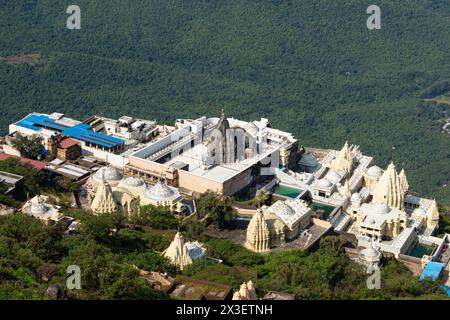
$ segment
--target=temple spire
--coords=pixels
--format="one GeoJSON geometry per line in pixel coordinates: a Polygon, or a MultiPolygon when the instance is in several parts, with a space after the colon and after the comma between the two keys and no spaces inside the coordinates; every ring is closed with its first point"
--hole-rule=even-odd
{"type": "Polygon", "coordinates": [[[252,218],[248,226],[247,231],[247,235],[245,247],[256,252],[266,252],[270,250],[269,244],[270,238],[269,229],[267,223],[264,218],[264,215],[261,209],[258,209],[252,218]]]}
{"type": "Polygon", "coordinates": [[[399,177],[403,190],[406,193],[409,189],[409,185],[406,174],[404,168],[402,168],[401,173],[400,171],[399,177]]]}
{"type": "Polygon", "coordinates": [[[352,196],[349,183],[349,179],[346,179],[346,180],[343,187],[343,192],[345,196],[350,197],[351,197],[351,194],[352,196]]]}
{"type": "Polygon", "coordinates": [[[170,245],[162,254],[171,261],[173,265],[177,266],[181,271],[186,266],[192,263],[192,260],[189,254],[188,249],[185,242],[183,237],[180,232],[177,232],[173,240],[170,245]]]}
{"type": "Polygon", "coordinates": [[[117,211],[118,209],[116,201],[114,198],[113,192],[110,185],[106,182],[104,178],[104,174],[102,175],[103,181],[99,185],[97,189],[96,194],[92,202],[91,208],[93,212],[97,214],[102,213],[112,213],[117,211]]]}
{"type": "Polygon", "coordinates": [[[373,194],[373,202],[378,203],[385,203],[391,206],[403,210],[403,205],[405,193],[405,182],[406,180],[402,181],[401,176],[397,172],[395,166],[393,162],[391,162],[375,186],[373,194]]]}
{"type": "Polygon", "coordinates": [[[347,173],[351,172],[353,165],[353,157],[352,157],[350,148],[348,144],[348,141],[346,141],[345,144],[338,154],[336,158],[334,159],[330,165],[330,168],[341,171],[347,172],[347,173]]]}
{"type": "Polygon", "coordinates": [[[440,216],[436,200],[434,199],[427,211],[427,226],[431,228],[434,228],[438,225],[440,216]]]}

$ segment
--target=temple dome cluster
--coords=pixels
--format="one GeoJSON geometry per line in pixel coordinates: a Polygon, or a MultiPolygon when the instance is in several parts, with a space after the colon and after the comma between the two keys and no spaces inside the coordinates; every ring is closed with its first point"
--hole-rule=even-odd
{"type": "Polygon", "coordinates": [[[124,177],[121,171],[110,165],[98,169],[96,173],[92,175],[86,184],[87,191],[92,201],[91,209],[96,213],[110,213],[119,210],[124,210],[128,215],[139,214],[139,206],[151,205],[168,207],[177,212],[181,212],[187,208],[182,202],[182,197],[177,188],[169,186],[165,181],[160,180],[153,186],[149,186],[142,177],[124,177]],[[112,205],[114,201],[117,205],[112,205]]]}
{"type": "Polygon", "coordinates": [[[121,180],[123,179],[123,175],[119,170],[112,166],[101,167],[93,176],[94,181],[97,185],[102,182],[105,181],[114,186],[118,185],[121,180]]]}
{"type": "Polygon", "coordinates": [[[147,187],[147,186],[143,179],[139,178],[132,177],[128,177],[126,178],[120,182],[119,186],[129,189],[146,189],[147,187]]]}
{"type": "Polygon", "coordinates": [[[391,211],[390,206],[385,203],[374,203],[373,205],[375,208],[376,213],[381,214],[386,214],[390,212],[391,211]]]}
{"type": "Polygon", "coordinates": [[[159,201],[163,201],[169,199],[173,196],[175,192],[163,182],[159,181],[155,186],[149,188],[144,192],[144,196],[145,198],[154,200],[159,201]]]}
{"type": "Polygon", "coordinates": [[[272,207],[272,209],[279,213],[279,214],[284,215],[290,216],[295,214],[295,212],[293,208],[286,204],[286,202],[281,201],[277,201],[272,207]]]}

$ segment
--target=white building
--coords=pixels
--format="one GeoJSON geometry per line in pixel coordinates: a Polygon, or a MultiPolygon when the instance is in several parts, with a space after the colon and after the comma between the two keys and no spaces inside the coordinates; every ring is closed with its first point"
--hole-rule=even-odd
{"type": "Polygon", "coordinates": [[[48,203],[48,197],[46,196],[38,195],[31,199],[27,201],[21,209],[22,213],[27,214],[36,218],[48,224],[54,223],[59,221],[63,216],[60,212],[60,207],[52,204],[48,203]]]}
{"type": "Polygon", "coordinates": [[[112,212],[117,211],[120,206],[124,211],[130,215],[137,214],[136,202],[138,206],[150,205],[167,207],[176,212],[182,212],[185,208],[182,202],[183,198],[177,188],[168,185],[163,181],[159,181],[153,186],[146,183],[142,178],[132,177],[125,177],[122,172],[112,166],[106,166],[101,168],[94,174],[90,177],[86,184],[86,187],[90,196],[93,200],[92,205],[93,208],[104,208],[105,199],[99,199],[99,191],[102,190],[102,195],[105,188],[103,186],[106,182],[117,206],[114,210],[110,204],[111,209],[106,212],[112,212]],[[100,206],[96,203],[98,202],[103,204],[100,206]],[[131,203],[132,207],[128,208],[131,203]]]}
{"type": "Polygon", "coordinates": [[[277,168],[281,165],[289,163],[291,156],[297,150],[297,140],[289,133],[270,128],[267,118],[259,121],[247,122],[227,117],[222,113],[220,118],[208,118],[204,117],[194,120],[183,119],[176,122],[174,131],[160,138],[155,139],[129,156],[129,162],[126,166],[127,171],[134,176],[155,180],[165,177],[170,185],[182,188],[191,192],[203,193],[209,189],[225,195],[231,195],[250,184],[254,178],[263,175],[274,175],[277,168]]]}
{"type": "Polygon", "coordinates": [[[206,254],[206,250],[201,243],[197,242],[185,242],[184,237],[178,232],[169,246],[162,254],[171,261],[173,265],[177,266],[182,271],[186,266],[191,264],[194,260],[205,258],[206,254]]]}
{"type": "Polygon", "coordinates": [[[306,172],[278,171],[277,176],[280,182],[300,189],[309,191],[314,201],[339,208],[328,219],[336,232],[346,232],[355,234],[359,246],[370,248],[373,240],[379,250],[396,255],[407,254],[419,240],[432,235],[436,229],[439,219],[439,214],[435,201],[422,198],[409,192],[409,183],[404,169],[398,171],[392,162],[385,170],[371,163],[373,158],[362,154],[358,146],[350,145],[346,143],[340,151],[334,150],[315,150],[317,157],[310,153],[304,154],[297,164],[306,172]]]}

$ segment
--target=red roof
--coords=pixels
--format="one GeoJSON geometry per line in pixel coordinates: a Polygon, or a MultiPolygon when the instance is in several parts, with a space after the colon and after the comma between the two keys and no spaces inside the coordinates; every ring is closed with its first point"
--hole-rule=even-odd
{"type": "Polygon", "coordinates": [[[63,149],[67,149],[72,147],[80,143],[76,140],[69,138],[65,138],[59,143],[59,147],[63,149]]]}
{"type": "Polygon", "coordinates": [[[22,164],[26,165],[26,164],[30,165],[34,168],[38,170],[40,170],[44,169],[47,165],[46,163],[41,161],[29,159],[28,158],[20,157],[21,158],[12,155],[1,153],[0,154],[0,161],[7,160],[5,159],[15,158],[20,160],[18,161],[22,164]]]}

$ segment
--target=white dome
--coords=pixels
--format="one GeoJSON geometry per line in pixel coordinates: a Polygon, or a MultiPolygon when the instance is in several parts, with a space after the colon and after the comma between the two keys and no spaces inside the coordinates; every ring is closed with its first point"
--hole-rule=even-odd
{"type": "Polygon", "coordinates": [[[311,167],[316,167],[318,164],[318,160],[313,156],[315,155],[309,154],[305,154],[298,162],[298,164],[301,165],[311,167]]]}
{"type": "Polygon", "coordinates": [[[322,179],[318,181],[317,186],[323,188],[329,188],[333,185],[332,184],[328,179],[322,179]]]}
{"type": "Polygon", "coordinates": [[[143,179],[139,178],[132,177],[128,177],[122,181],[121,185],[127,188],[138,189],[145,189],[146,187],[146,185],[143,179]]]}
{"type": "Polygon", "coordinates": [[[30,211],[33,215],[34,214],[38,215],[46,213],[48,211],[48,207],[46,206],[45,205],[39,196],[37,196],[36,199],[31,202],[30,211]]]}
{"type": "Polygon", "coordinates": [[[107,166],[99,169],[94,175],[94,179],[96,182],[100,182],[104,180],[108,182],[113,181],[117,182],[121,180],[122,180],[123,176],[121,172],[115,168],[111,166],[107,166]]]}
{"type": "Polygon", "coordinates": [[[367,170],[367,174],[374,177],[381,177],[383,173],[383,171],[380,167],[376,166],[372,166],[367,170]]]}
{"type": "Polygon", "coordinates": [[[391,210],[390,208],[387,204],[383,203],[381,204],[374,204],[375,207],[376,205],[376,212],[380,214],[386,214],[390,212],[391,210]]]}
{"type": "Polygon", "coordinates": [[[162,182],[158,182],[155,186],[148,188],[144,193],[144,197],[149,199],[156,200],[161,200],[170,198],[174,195],[174,191],[170,188],[164,183],[162,182]]]}

